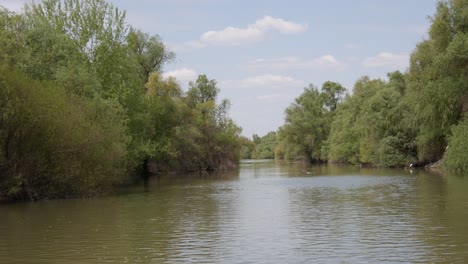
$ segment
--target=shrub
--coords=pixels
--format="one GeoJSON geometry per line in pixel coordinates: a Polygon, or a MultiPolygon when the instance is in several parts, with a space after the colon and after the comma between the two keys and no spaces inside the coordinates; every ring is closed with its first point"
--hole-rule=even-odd
{"type": "Polygon", "coordinates": [[[465,117],[460,123],[452,128],[452,134],[448,142],[448,147],[446,151],[444,159],[444,163],[445,167],[451,171],[456,172],[468,172],[468,117],[465,117]]]}

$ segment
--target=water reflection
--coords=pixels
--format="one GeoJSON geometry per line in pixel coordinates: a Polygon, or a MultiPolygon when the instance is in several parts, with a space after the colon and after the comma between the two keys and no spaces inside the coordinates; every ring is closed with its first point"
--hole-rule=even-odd
{"type": "Polygon", "coordinates": [[[255,263],[305,263],[342,262],[346,263],[415,262],[468,263],[468,178],[450,175],[430,175],[423,171],[381,170],[344,166],[309,166],[305,164],[276,164],[270,160],[242,162],[240,170],[215,174],[171,175],[151,178],[146,187],[140,185],[113,197],[0,205],[0,263],[255,263]]]}

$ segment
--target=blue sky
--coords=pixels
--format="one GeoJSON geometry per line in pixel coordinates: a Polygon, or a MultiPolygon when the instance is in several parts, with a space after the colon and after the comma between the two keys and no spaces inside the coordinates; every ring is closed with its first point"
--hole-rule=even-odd
{"type": "MultiPolygon", "coordinates": [[[[426,37],[430,22],[428,18],[434,14],[437,0],[330,0],[326,1],[304,0],[275,1],[215,0],[113,0],[114,5],[126,11],[128,23],[152,35],[158,34],[177,55],[177,60],[165,67],[165,75],[177,77],[185,89],[189,80],[195,80],[198,74],[205,74],[211,79],[216,79],[221,90],[220,98],[228,98],[232,104],[230,115],[243,129],[243,135],[250,137],[254,134],[263,135],[281,126],[284,121],[284,111],[310,82],[319,88],[327,80],[339,82],[351,91],[355,81],[365,75],[375,78],[385,78],[387,72],[407,69],[409,56],[415,45],[426,37]]],[[[15,10],[20,10],[23,0],[0,0],[0,5],[15,10]]]]}

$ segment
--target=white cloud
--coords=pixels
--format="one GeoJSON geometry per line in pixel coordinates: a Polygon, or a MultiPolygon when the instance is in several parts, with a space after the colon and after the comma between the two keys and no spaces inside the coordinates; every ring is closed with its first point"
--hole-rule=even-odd
{"type": "Polygon", "coordinates": [[[290,88],[302,87],[304,84],[304,82],[288,76],[268,74],[260,75],[246,78],[238,80],[229,80],[221,82],[222,86],[234,87],[249,88],[290,88]]]}
{"type": "Polygon", "coordinates": [[[275,29],[284,34],[297,34],[302,33],[306,31],[308,26],[305,24],[300,24],[292,22],[287,21],[280,18],[274,18],[270,16],[266,16],[261,19],[256,21],[254,25],[247,28],[249,28],[253,27],[265,32],[271,29],[275,29]]]}
{"type": "Polygon", "coordinates": [[[398,54],[386,52],[382,52],[375,56],[366,58],[363,62],[363,66],[370,68],[382,67],[405,68],[408,66],[409,62],[409,55],[405,53],[400,53],[398,54]]]}
{"type": "Polygon", "coordinates": [[[251,42],[255,42],[261,40],[264,34],[260,29],[251,27],[244,29],[229,27],[221,31],[209,31],[204,33],[200,38],[200,43],[207,44],[233,46],[251,42]]]}
{"type": "Polygon", "coordinates": [[[195,80],[197,77],[197,73],[195,70],[188,68],[182,68],[163,73],[163,77],[165,78],[172,77],[176,78],[177,80],[183,84],[186,84],[191,81],[195,81],[195,80]]]}
{"type": "Polygon", "coordinates": [[[268,32],[273,31],[277,31],[283,34],[297,34],[305,32],[308,28],[307,24],[301,24],[284,20],[280,18],[275,18],[270,16],[266,16],[258,20],[244,28],[230,27],[217,31],[210,31],[203,33],[197,41],[191,41],[184,44],[185,48],[203,48],[210,45],[227,46],[233,46],[262,41],[268,32]]]}
{"type": "Polygon", "coordinates": [[[249,62],[249,66],[252,68],[263,68],[276,70],[299,69],[331,69],[340,70],[345,68],[347,66],[345,64],[337,60],[334,56],[328,54],[317,58],[309,60],[305,60],[294,56],[284,57],[273,59],[256,59],[249,62]]]}

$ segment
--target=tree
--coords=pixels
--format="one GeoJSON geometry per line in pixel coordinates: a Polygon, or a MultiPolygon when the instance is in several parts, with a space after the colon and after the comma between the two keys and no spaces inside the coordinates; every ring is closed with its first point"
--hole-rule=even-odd
{"type": "Polygon", "coordinates": [[[4,8],[0,6],[0,61],[2,65],[12,67],[16,65],[20,65],[26,55],[27,51],[25,46],[26,38],[27,25],[23,16],[11,12],[4,8]]]}
{"type": "Polygon", "coordinates": [[[103,192],[125,180],[127,169],[126,162],[128,141],[125,123],[127,119],[120,106],[104,101],[73,97],[69,97],[64,91],[51,85],[35,81],[21,73],[9,70],[0,70],[0,153],[0,200],[32,200],[50,198],[77,196],[86,196],[103,192]]]}
{"type": "Polygon", "coordinates": [[[404,93],[406,89],[404,75],[398,72],[389,73],[389,81],[375,80],[364,77],[357,81],[354,87],[354,92],[352,96],[347,96],[342,104],[337,109],[331,127],[330,135],[325,145],[327,152],[327,158],[332,161],[339,162],[357,163],[376,166],[384,166],[388,167],[401,166],[417,160],[415,140],[418,129],[411,125],[412,117],[411,105],[404,99],[404,93]]]}
{"type": "Polygon", "coordinates": [[[255,147],[255,143],[246,137],[241,136],[239,139],[241,148],[240,151],[240,158],[243,159],[249,159],[253,158],[252,155],[254,151],[255,147]]]}
{"type": "Polygon", "coordinates": [[[325,116],[327,111],[324,107],[325,103],[325,97],[320,93],[316,87],[311,84],[308,88],[304,88],[304,92],[299,96],[291,106],[286,109],[286,124],[280,129],[279,134],[281,144],[279,145],[284,147],[283,152],[288,154],[285,156],[292,158],[301,156],[309,161],[321,161],[321,150],[323,141],[328,137],[329,125],[326,121],[325,116]]]}
{"type": "Polygon", "coordinates": [[[129,33],[127,36],[127,40],[128,46],[130,50],[135,58],[140,69],[139,71],[142,79],[147,81],[151,73],[155,72],[159,72],[164,64],[171,61],[175,58],[175,53],[168,51],[168,49],[161,40],[159,36],[151,36],[139,30],[131,28],[129,33]]]}
{"type": "Polygon", "coordinates": [[[466,18],[467,1],[459,0],[439,1],[429,32],[429,38],[418,44],[415,50],[411,55],[410,66],[408,76],[408,98],[414,105],[420,129],[418,136],[418,147],[420,159],[426,161],[434,161],[441,158],[447,144],[447,136],[450,135],[451,127],[461,119],[467,103],[468,91],[466,84],[468,80],[468,75],[466,69],[468,62],[468,36],[467,32],[468,22],[466,18]]]}
{"type": "Polygon", "coordinates": [[[264,136],[258,139],[257,140],[258,143],[256,143],[252,153],[252,158],[259,159],[271,159],[275,158],[275,149],[277,145],[277,134],[275,131],[271,131],[264,136]]]}
{"type": "Polygon", "coordinates": [[[253,134],[253,143],[257,145],[261,143],[261,137],[259,135],[255,134],[253,134]]]}
{"type": "Polygon", "coordinates": [[[239,136],[241,129],[226,115],[230,104],[228,100],[223,100],[218,105],[216,101],[219,91],[215,80],[209,80],[206,75],[200,75],[195,82],[190,82],[186,100],[189,107],[193,109],[193,121],[196,128],[200,131],[200,135],[197,139],[197,144],[202,146],[201,159],[198,161],[200,170],[215,170],[221,167],[234,167],[239,158],[240,149],[239,136]]]}
{"type": "Polygon", "coordinates": [[[129,50],[127,43],[128,26],[125,22],[125,13],[116,8],[110,3],[104,0],[46,0],[38,3],[27,4],[25,8],[25,16],[31,32],[27,46],[31,46],[31,53],[30,60],[26,61],[26,65],[30,65],[30,70],[39,71],[40,79],[55,80],[58,69],[62,72],[77,67],[95,76],[99,83],[99,95],[117,100],[127,108],[131,107],[137,97],[142,95],[144,91],[143,87],[147,79],[139,78],[137,60],[129,50]],[[42,64],[28,63],[37,60],[42,64]],[[47,75],[41,74],[43,72],[48,73],[47,75]]]}
{"type": "Polygon", "coordinates": [[[324,104],[331,112],[335,111],[338,105],[341,101],[346,90],[341,84],[335,82],[327,81],[322,86],[322,94],[324,97],[324,104]]]}
{"type": "Polygon", "coordinates": [[[189,87],[188,96],[190,101],[193,105],[206,103],[210,101],[215,101],[220,90],[215,86],[217,85],[215,80],[209,80],[206,75],[199,75],[195,83],[191,82],[189,83],[189,87]]]}
{"type": "Polygon", "coordinates": [[[465,117],[460,123],[452,128],[452,134],[449,138],[449,143],[446,152],[444,156],[444,166],[451,171],[459,173],[463,173],[468,171],[468,151],[467,153],[468,145],[468,140],[467,142],[468,134],[468,118],[465,117]]]}
{"type": "Polygon", "coordinates": [[[157,72],[153,72],[149,77],[148,81],[145,86],[147,91],[146,95],[152,95],[160,97],[164,97],[179,98],[182,96],[182,91],[176,79],[172,77],[170,77],[164,80],[161,74],[157,72]]]}
{"type": "Polygon", "coordinates": [[[60,33],[68,35],[72,39],[76,46],[80,51],[88,56],[89,62],[95,62],[110,54],[105,53],[114,47],[114,46],[124,42],[128,28],[125,22],[125,12],[121,12],[118,8],[114,8],[112,4],[103,0],[45,0],[39,3],[26,4],[25,12],[30,24],[35,27],[43,25],[49,26],[54,30],[60,33]]]}
{"type": "Polygon", "coordinates": [[[46,0],[27,4],[24,13],[16,14],[0,8],[0,199],[34,199],[92,195],[101,193],[113,186],[130,179],[151,166],[157,170],[212,170],[235,167],[239,159],[240,147],[239,135],[241,130],[228,116],[230,104],[228,100],[216,101],[219,91],[215,80],[210,80],[204,75],[200,76],[187,93],[183,93],[177,81],[173,78],[164,79],[161,74],[162,66],[174,58],[174,54],[167,49],[158,36],[151,36],[125,24],[125,14],[104,0],[46,0]]]}
{"type": "Polygon", "coordinates": [[[400,93],[401,95],[405,95],[406,87],[407,86],[406,82],[406,78],[404,74],[399,71],[395,71],[387,74],[387,76],[389,80],[389,85],[394,89],[400,93]]]}
{"type": "Polygon", "coordinates": [[[347,96],[342,104],[338,106],[332,123],[329,137],[326,142],[324,149],[327,151],[324,154],[325,159],[335,162],[338,162],[355,164],[359,162],[359,133],[355,126],[356,120],[356,110],[354,107],[352,96],[347,96]]]}

